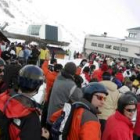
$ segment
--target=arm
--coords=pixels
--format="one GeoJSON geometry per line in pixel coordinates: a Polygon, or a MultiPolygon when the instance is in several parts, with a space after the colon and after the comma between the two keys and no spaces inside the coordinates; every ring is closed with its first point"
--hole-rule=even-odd
{"type": "Polygon", "coordinates": [[[49,71],[48,66],[49,60],[45,60],[42,66],[42,70],[43,70],[45,76],[47,76],[47,75],[49,71]]]}

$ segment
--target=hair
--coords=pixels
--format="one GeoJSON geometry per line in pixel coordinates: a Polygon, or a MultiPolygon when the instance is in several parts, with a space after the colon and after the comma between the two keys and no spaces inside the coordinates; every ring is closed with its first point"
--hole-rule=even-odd
{"type": "Polygon", "coordinates": [[[104,72],[102,76],[103,80],[111,80],[111,74],[108,72],[104,72]]]}

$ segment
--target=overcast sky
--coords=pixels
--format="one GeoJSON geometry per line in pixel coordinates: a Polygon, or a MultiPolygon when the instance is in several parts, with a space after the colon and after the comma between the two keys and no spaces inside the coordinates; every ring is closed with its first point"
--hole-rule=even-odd
{"type": "Polygon", "coordinates": [[[103,32],[107,32],[109,36],[120,37],[120,38],[125,36],[126,35],[127,35],[126,29],[134,27],[140,26],[140,15],[139,17],[140,9],[140,0],[32,0],[36,8],[36,10],[41,11],[48,19],[48,21],[51,20],[60,24],[64,25],[65,28],[72,28],[76,30],[80,30],[82,32],[94,34],[102,34],[103,32]]]}

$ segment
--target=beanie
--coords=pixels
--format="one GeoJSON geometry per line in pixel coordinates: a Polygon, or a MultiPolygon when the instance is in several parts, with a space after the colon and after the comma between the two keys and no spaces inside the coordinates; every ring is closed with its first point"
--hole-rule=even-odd
{"type": "Polygon", "coordinates": [[[71,62],[70,62],[66,63],[66,65],[64,67],[64,71],[69,74],[74,75],[75,75],[76,71],[76,67],[75,63],[71,62]]]}

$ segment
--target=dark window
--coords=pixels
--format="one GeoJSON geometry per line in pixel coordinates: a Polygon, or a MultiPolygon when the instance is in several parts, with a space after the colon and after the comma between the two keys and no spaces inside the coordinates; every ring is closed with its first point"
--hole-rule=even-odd
{"type": "Polygon", "coordinates": [[[97,43],[93,42],[92,41],[91,46],[96,46],[97,48],[97,43]]]}
{"type": "Polygon", "coordinates": [[[122,46],[121,51],[128,52],[128,48],[123,47],[122,46]]]}
{"type": "Polygon", "coordinates": [[[112,47],[112,45],[106,45],[105,48],[107,49],[111,49],[112,47]]]}
{"type": "Polygon", "coordinates": [[[119,50],[119,46],[113,46],[113,50],[119,50]]]}
{"type": "Polygon", "coordinates": [[[104,46],[104,44],[98,44],[98,47],[103,48],[104,46]]]}

